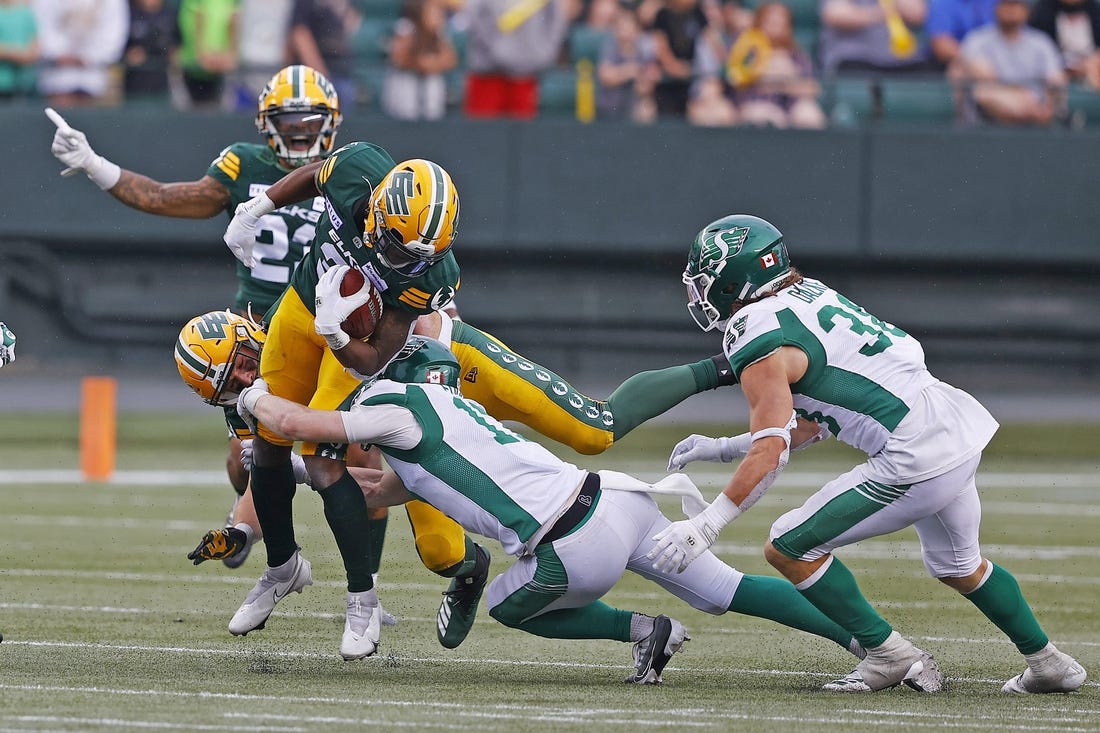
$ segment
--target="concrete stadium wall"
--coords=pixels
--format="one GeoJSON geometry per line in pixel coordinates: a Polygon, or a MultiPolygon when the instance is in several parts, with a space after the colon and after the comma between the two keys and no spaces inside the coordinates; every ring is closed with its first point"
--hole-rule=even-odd
{"type": "MultiPolygon", "coordinates": [[[[686,316],[679,276],[688,243],[702,224],[740,210],[764,216],[783,229],[797,264],[923,338],[932,361],[981,364],[994,371],[1062,361],[1088,374],[1100,351],[1098,295],[1100,208],[1093,205],[1100,134],[995,130],[967,131],[883,128],[820,132],[599,125],[583,127],[567,121],[406,124],[375,118],[346,120],[339,140],[367,139],[384,144],[395,158],[430,157],[451,170],[462,196],[463,212],[456,252],[465,272],[459,302],[466,317],[557,368],[620,374],[715,352],[718,339],[697,332],[686,316]]],[[[20,361],[103,363],[148,360],[161,368],[178,328],[191,315],[228,304],[234,290],[232,259],[220,241],[227,217],[197,222],[151,216],[127,209],[81,176],[64,180],[48,149],[54,128],[37,107],[0,109],[0,135],[8,142],[0,185],[0,319],[20,328],[20,361]]],[[[196,180],[225,144],[258,138],[249,116],[197,115],[142,108],[68,111],[69,123],[85,131],[99,154],[160,180],[196,180]]]]}

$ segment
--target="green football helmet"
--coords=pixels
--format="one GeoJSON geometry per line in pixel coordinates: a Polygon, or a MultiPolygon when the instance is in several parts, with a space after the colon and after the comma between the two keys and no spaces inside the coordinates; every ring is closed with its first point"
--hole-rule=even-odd
{"type": "Polygon", "coordinates": [[[691,246],[687,266],[682,277],[688,292],[688,311],[702,330],[707,331],[724,326],[734,304],[744,304],[774,291],[791,272],[789,257],[780,231],[762,218],[744,214],[734,214],[719,219],[709,224],[698,233],[691,246]]]}
{"type": "Polygon", "coordinates": [[[383,377],[397,382],[437,384],[458,389],[461,369],[457,359],[451,351],[439,341],[431,338],[413,336],[384,370],[383,377]]]}

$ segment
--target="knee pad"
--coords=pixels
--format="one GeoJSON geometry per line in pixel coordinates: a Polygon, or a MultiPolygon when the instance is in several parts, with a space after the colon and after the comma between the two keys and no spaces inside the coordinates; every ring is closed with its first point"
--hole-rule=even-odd
{"type": "Polygon", "coordinates": [[[971,548],[953,551],[947,550],[931,552],[922,550],[922,560],[927,572],[935,579],[967,576],[973,574],[981,564],[982,558],[980,548],[976,545],[971,548]]]}

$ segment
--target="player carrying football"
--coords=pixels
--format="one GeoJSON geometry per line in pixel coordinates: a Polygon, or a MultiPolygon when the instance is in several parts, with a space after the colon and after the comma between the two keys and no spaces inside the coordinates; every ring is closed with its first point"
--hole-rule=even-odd
{"type": "MultiPolygon", "coordinates": [[[[396,165],[385,150],[366,142],[347,144],[323,162],[301,167],[238,208],[225,234],[226,244],[244,264],[254,263],[255,229],[264,215],[293,201],[321,195],[325,210],[317,223],[312,247],[295,272],[286,291],[267,316],[268,334],[259,369],[274,393],[298,403],[331,410],[354,392],[359,380],[348,371],[368,376],[379,373],[405,342],[418,316],[446,307],[459,287],[459,268],[451,251],[459,216],[459,196],[449,174],[435,162],[415,158],[396,165]],[[375,330],[368,340],[352,340],[340,325],[362,302],[371,287],[380,293],[384,308],[375,330]],[[361,294],[340,295],[341,278],[353,266],[366,280],[361,294]]],[[[296,483],[290,466],[290,442],[260,423],[254,445],[252,488],[268,554],[268,569],[232,619],[229,631],[240,635],[263,626],[279,598],[310,583],[310,564],[300,555],[294,537],[291,508],[296,483]]],[[[348,473],[341,450],[309,443],[301,447],[313,488],[320,493],[348,573],[347,616],[340,654],[349,660],[374,654],[379,640],[377,601],[369,568],[371,552],[364,528],[368,511],[356,481],[348,473]]],[[[455,645],[468,633],[488,568],[488,553],[465,537],[461,527],[427,504],[408,506],[421,559],[430,570],[454,579],[440,611],[440,640],[446,646],[455,645]]]]}

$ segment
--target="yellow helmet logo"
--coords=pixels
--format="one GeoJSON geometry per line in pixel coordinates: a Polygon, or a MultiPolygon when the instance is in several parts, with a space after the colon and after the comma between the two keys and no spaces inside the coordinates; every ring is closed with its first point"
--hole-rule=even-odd
{"type": "Polygon", "coordinates": [[[439,164],[423,159],[413,159],[397,164],[373,191],[365,230],[371,245],[377,246],[381,263],[405,275],[419,275],[433,263],[442,259],[452,245],[456,235],[460,208],[458,194],[450,175],[439,164]]]}

